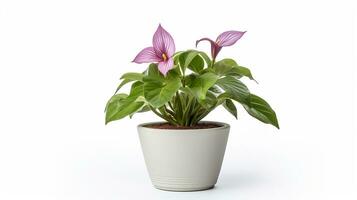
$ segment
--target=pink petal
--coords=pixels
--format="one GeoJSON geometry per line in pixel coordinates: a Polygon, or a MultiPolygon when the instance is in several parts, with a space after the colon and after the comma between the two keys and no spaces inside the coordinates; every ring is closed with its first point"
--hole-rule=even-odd
{"type": "Polygon", "coordinates": [[[140,52],[138,54],[134,59],[133,62],[138,63],[147,63],[156,62],[160,62],[162,59],[157,56],[155,52],[153,47],[149,47],[145,48],[140,52]]]}
{"type": "Polygon", "coordinates": [[[203,38],[201,39],[196,41],[196,48],[197,46],[199,43],[199,42],[204,41],[208,41],[212,44],[210,45],[213,46],[215,45],[215,42],[212,40],[208,38],[203,38]]]}
{"type": "Polygon", "coordinates": [[[159,71],[165,76],[166,76],[167,72],[173,67],[174,63],[172,58],[169,58],[167,61],[159,62],[158,67],[159,71]]]}
{"type": "Polygon", "coordinates": [[[175,52],[175,44],[173,38],[165,29],[164,30],[160,24],[153,37],[153,46],[156,53],[158,55],[162,56],[162,54],[166,54],[166,57],[172,57],[175,52]]]}
{"type": "Polygon", "coordinates": [[[223,47],[226,46],[230,46],[234,44],[243,36],[245,32],[235,31],[228,31],[224,32],[218,36],[216,42],[219,46],[223,47]]]}
{"type": "Polygon", "coordinates": [[[208,38],[203,38],[201,39],[196,41],[196,48],[198,44],[198,43],[202,41],[209,41],[211,44],[211,55],[213,59],[215,59],[221,49],[221,47],[216,44],[217,43],[208,38]]]}

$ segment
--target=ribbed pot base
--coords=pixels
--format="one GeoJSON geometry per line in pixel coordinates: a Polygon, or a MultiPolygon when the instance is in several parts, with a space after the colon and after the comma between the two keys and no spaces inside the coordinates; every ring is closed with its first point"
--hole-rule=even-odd
{"type": "Polygon", "coordinates": [[[199,191],[208,190],[214,188],[214,185],[207,186],[203,187],[199,187],[185,188],[169,187],[160,186],[154,185],[155,188],[161,190],[167,191],[180,192],[188,192],[199,191]]]}

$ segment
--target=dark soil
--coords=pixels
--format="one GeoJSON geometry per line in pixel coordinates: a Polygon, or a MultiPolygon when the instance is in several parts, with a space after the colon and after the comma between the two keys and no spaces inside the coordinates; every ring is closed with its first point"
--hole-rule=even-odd
{"type": "Polygon", "coordinates": [[[145,125],[144,127],[159,129],[205,129],[221,127],[221,125],[213,123],[201,123],[196,125],[190,126],[178,126],[172,125],[168,123],[156,123],[158,124],[153,124],[145,125]]]}

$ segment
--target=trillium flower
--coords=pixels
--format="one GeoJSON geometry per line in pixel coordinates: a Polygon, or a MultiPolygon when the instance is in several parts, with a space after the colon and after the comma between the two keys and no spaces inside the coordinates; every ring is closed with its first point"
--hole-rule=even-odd
{"type": "Polygon", "coordinates": [[[223,47],[230,46],[234,44],[243,36],[245,32],[237,31],[227,31],[222,33],[217,37],[216,41],[214,41],[208,38],[203,38],[199,40],[196,41],[196,48],[198,44],[198,43],[205,40],[210,42],[211,44],[211,54],[214,61],[216,57],[222,48],[223,47]]]}
{"type": "Polygon", "coordinates": [[[133,61],[133,62],[141,64],[142,63],[158,63],[158,68],[160,72],[164,75],[166,75],[168,71],[172,68],[174,64],[172,56],[174,55],[175,51],[175,44],[173,39],[171,35],[160,25],[159,25],[153,37],[153,41],[152,42],[153,46],[145,48],[140,52],[138,54],[133,61]]]}

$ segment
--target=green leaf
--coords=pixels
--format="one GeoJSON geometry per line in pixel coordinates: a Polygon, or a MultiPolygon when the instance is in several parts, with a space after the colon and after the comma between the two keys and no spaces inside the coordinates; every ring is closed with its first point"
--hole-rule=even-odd
{"type": "Polygon", "coordinates": [[[149,111],[151,111],[150,107],[148,105],[144,105],[135,112],[129,115],[130,119],[131,118],[133,117],[135,113],[141,113],[149,111]]]}
{"type": "MultiPolygon", "coordinates": [[[[190,97],[192,96],[193,98],[195,95],[191,88],[187,87],[181,87],[180,90],[181,91],[186,95],[190,97]]],[[[183,101],[183,103],[187,103],[185,102],[183,101]]]]}
{"type": "Polygon", "coordinates": [[[217,75],[222,76],[226,75],[234,66],[237,66],[237,63],[232,59],[224,59],[217,62],[213,65],[213,70],[217,75]]]}
{"type": "Polygon", "coordinates": [[[106,116],[106,121],[105,123],[107,124],[112,121],[118,120],[123,118],[134,113],[141,108],[144,104],[144,102],[134,102],[130,100],[125,100],[127,99],[120,101],[116,101],[110,104],[109,105],[107,109],[106,116]]]}
{"type": "Polygon", "coordinates": [[[130,82],[135,81],[142,81],[142,80],[145,75],[142,73],[130,72],[128,73],[124,73],[126,74],[122,75],[120,79],[124,79],[123,80],[117,88],[114,94],[115,94],[125,85],[130,82]]]}
{"type": "Polygon", "coordinates": [[[184,77],[184,81],[186,85],[192,85],[193,81],[195,80],[198,75],[193,73],[189,74],[191,75],[187,75],[184,77]]]}
{"type": "Polygon", "coordinates": [[[189,50],[185,52],[182,57],[180,65],[181,64],[182,64],[186,67],[188,67],[192,61],[198,54],[198,52],[191,50],[189,50]]]}
{"type": "Polygon", "coordinates": [[[136,112],[137,111],[144,105],[144,102],[140,101],[136,101],[143,93],[143,83],[139,82],[135,82],[132,86],[130,94],[126,98],[122,98],[125,96],[121,96],[121,94],[116,95],[109,100],[106,111],[106,118],[105,123],[107,124],[112,121],[121,119],[136,112]]]}
{"type": "Polygon", "coordinates": [[[116,101],[118,101],[126,98],[128,95],[124,93],[119,93],[121,94],[116,94],[111,97],[107,103],[105,109],[105,113],[109,105],[110,104],[116,101]]]}
{"type": "Polygon", "coordinates": [[[185,52],[182,51],[180,52],[175,53],[174,57],[173,55],[174,65],[179,65],[180,61],[180,56],[185,52]]]}
{"type": "Polygon", "coordinates": [[[129,96],[127,97],[129,98],[136,99],[141,96],[143,96],[144,87],[144,83],[142,82],[136,81],[138,82],[134,82],[132,85],[129,96]]]}
{"type": "Polygon", "coordinates": [[[219,94],[223,92],[221,90],[218,86],[214,85],[210,88],[208,89],[214,93],[219,94]]]}
{"type": "Polygon", "coordinates": [[[228,111],[237,119],[237,109],[232,100],[228,99],[226,99],[223,104],[223,107],[228,111]]]}
{"type": "Polygon", "coordinates": [[[194,50],[188,50],[178,55],[176,60],[175,63],[180,65],[181,70],[183,74],[185,73],[186,69],[187,68],[188,68],[197,73],[199,73],[204,67],[204,62],[202,58],[201,56],[200,58],[199,52],[194,50]]]}
{"type": "Polygon", "coordinates": [[[193,71],[193,72],[200,73],[200,72],[204,67],[204,62],[202,58],[201,58],[197,52],[193,52],[189,53],[185,62],[185,67],[186,67],[193,71]]]}
{"type": "Polygon", "coordinates": [[[144,74],[142,73],[128,72],[130,73],[126,73],[120,77],[122,78],[120,79],[126,79],[136,81],[142,81],[142,80],[144,76],[144,74]]]}
{"type": "Polygon", "coordinates": [[[174,60],[174,63],[177,65],[178,64],[183,74],[185,74],[186,68],[185,64],[187,56],[190,52],[191,51],[187,51],[183,52],[177,56],[174,60]]]}
{"type": "Polygon", "coordinates": [[[215,107],[217,103],[217,99],[216,95],[212,92],[208,90],[206,94],[206,98],[203,103],[205,103],[202,105],[206,108],[215,107]]]}
{"type": "Polygon", "coordinates": [[[212,62],[208,55],[204,52],[200,51],[198,51],[199,54],[204,60],[205,61],[208,68],[211,67],[212,62]]]}
{"type": "Polygon", "coordinates": [[[195,95],[198,99],[199,100],[203,100],[206,98],[206,94],[209,88],[213,86],[216,82],[218,80],[218,76],[216,74],[209,72],[208,72],[195,77],[190,86],[195,95]]]}
{"type": "Polygon", "coordinates": [[[116,94],[122,87],[128,83],[133,81],[134,80],[124,79],[117,88],[114,94],[116,94]]]}
{"type": "Polygon", "coordinates": [[[184,52],[185,51],[177,51],[179,52],[175,52],[173,56],[173,58],[175,58],[184,52]]]}
{"type": "Polygon", "coordinates": [[[271,124],[277,128],[279,129],[279,124],[275,112],[265,100],[253,94],[250,94],[250,96],[248,104],[242,104],[243,106],[250,115],[264,123],[271,124]]]}
{"type": "Polygon", "coordinates": [[[148,69],[147,76],[153,79],[163,80],[165,78],[158,69],[158,65],[156,64],[150,64],[148,69]]]}
{"type": "Polygon", "coordinates": [[[248,68],[241,66],[237,66],[239,65],[235,66],[229,71],[228,72],[227,74],[230,75],[234,75],[245,76],[252,80],[256,81],[257,82],[253,77],[250,70],[248,68]]]}
{"type": "Polygon", "coordinates": [[[147,105],[144,106],[139,110],[136,112],[140,113],[144,112],[151,111],[150,107],[147,105]]]}
{"type": "Polygon", "coordinates": [[[230,76],[226,76],[226,77],[221,78],[217,81],[216,85],[217,85],[222,88],[225,92],[232,96],[232,98],[237,99],[238,99],[241,101],[243,101],[248,98],[250,93],[248,89],[241,81],[234,77],[230,76]]]}
{"type": "Polygon", "coordinates": [[[209,67],[211,65],[211,61],[209,57],[204,52],[193,50],[187,50],[187,51],[179,53],[180,54],[175,55],[174,60],[175,65],[180,65],[181,70],[184,74],[187,67],[188,68],[194,72],[199,73],[202,71],[205,65],[205,62],[209,67]]]}
{"type": "Polygon", "coordinates": [[[239,78],[242,76],[248,77],[250,79],[255,81],[255,80],[252,75],[251,72],[248,68],[241,66],[240,66],[232,59],[223,59],[223,60],[216,62],[213,67],[213,70],[217,75],[222,76],[228,75],[233,76],[238,76],[239,78]]]}
{"type": "Polygon", "coordinates": [[[162,106],[170,100],[178,90],[181,86],[181,81],[178,75],[175,71],[169,71],[167,77],[163,78],[156,79],[151,76],[145,77],[144,80],[144,96],[145,98],[149,103],[151,105],[155,108],[158,108],[162,106]]]}

